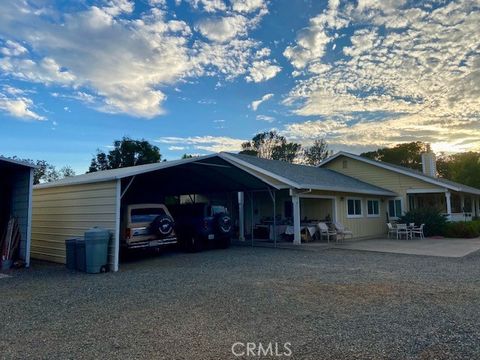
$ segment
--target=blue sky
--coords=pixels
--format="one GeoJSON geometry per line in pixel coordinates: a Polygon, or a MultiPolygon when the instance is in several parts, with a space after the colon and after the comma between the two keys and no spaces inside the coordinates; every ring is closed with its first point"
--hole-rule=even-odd
{"type": "Polygon", "coordinates": [[[332,149],[358,152],[401,142],[419,140],[431,142],[436,151],[478,150],[480,146],[480,4],[476,1],[450,1],[430,2],[379,0],[342,1],[276,0],[114,0],[80,1],[14,0],[0,2],[0,155],[46,160],[57,166],[70,165],[79,173],[84,172],[97,148],[106,151],[113,140],[126,136],[146,139],[159,146],[165,159],[175,159],[185,153],[203,154],[215,151],[238,151],[241,143],[260,131],[275,129],[288,138],[308,146],[317,138],[324,136],[332,149]]]}

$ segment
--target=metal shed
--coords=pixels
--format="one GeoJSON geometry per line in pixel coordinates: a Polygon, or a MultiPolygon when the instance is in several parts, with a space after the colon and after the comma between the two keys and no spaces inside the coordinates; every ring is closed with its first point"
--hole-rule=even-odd
{"type": "Polygon", "coordinates": [[[21,260],[25,261],[26,266],[29,266],[30,262],[31,225],[32,219],[31,215],[32,203],[32,195],[33,175],[34,165],[24,162],[0,157],[0,235],[1,237],[11,216],[17,218],[20,229],[21,239],[19,247],[19,256],[21,260]]]}

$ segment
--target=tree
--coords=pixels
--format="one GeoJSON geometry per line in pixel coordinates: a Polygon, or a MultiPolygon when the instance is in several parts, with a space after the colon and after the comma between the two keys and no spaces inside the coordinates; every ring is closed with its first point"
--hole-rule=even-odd
{"type": "Polygon", "coordinates": [[[419,141],[415,142],[398,144],[391,148],[381,148],[374,151],[362,153],[361,156],[380,161],[402,166],[421,171],[422,169],[421,153],[430,151],[430,145],[419,141]]]}
{"type": "Polygon", "coordinates": [[[96,156],[92,160],[88,172],[93,172],[103,170],[113,169],[131,166],[160,162],[161,156],[159,148],[151,144],[145,140],[134,140],[128,137],[123,137],[122,140],[116,140],[113,144],[113,149],[108,152],[108,154],[98,150],[96,156]]]}
{"type": "Polygon", "coordinates": [[[242,149],[241,154],[245,154],[267,159],[280,160],[290,162],[294,162],[298,156],[302,148],[300,144],[286,141],[288,140],[283,136],[279,135],[276,131],[268,131],[266,132],[260,133],[254,136],[251,141],[246,142],[242,144],[242,149]]]}
{"type": "Polygon", "coordinates": [[[75,176],[76,174],[75,172],[70,166],[66,165],[67,166],[63,166],[59,171],[59,175],[63,178],[75,176]]]}
{"type": "Polygon", "coordinates": [[[320,138],[315,140],[312,146],[305,149],[304,154],[304,160],[306,164],[313,166],[318,166],[323,160],[332,155],[332,151],[328,150],[328,146],[324,138],[320,138]]]}
{"type": "Polygon", "coordinates": [[[442,154],[437,161],[437,170],[440,176],[450,180],[465,184],[473,187],[480,188],[480,153],[476,152],[466,152],[464,153],[460,153],[449,155],[442,154]]]}

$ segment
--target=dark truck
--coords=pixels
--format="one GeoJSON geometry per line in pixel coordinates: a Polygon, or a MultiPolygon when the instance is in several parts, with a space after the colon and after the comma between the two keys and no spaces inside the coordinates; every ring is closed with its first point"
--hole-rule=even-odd
{"type": "Polygon", "coordinates": [[[175,230],[180,244],[186,251],[197,252],[207,248],[217,247],[220,248],[227,248],[230,244],[232,233],[232,221],[226,208],[222,206],[211,205],[206,203],[197,203],[193,204],[188,204],[170,205],[169,209],[175,221],[175,230]]]}

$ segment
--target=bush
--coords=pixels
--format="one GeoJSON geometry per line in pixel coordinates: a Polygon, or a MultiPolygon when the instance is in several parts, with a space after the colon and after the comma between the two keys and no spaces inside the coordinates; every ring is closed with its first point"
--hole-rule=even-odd
{"type": "Polygon", "coordinates": [[[424,236],[431,236],[444,235],[447,222],[446,217],[437,210],[433,209],[423,208],[425,209],[416,209],[408,212],[403,215],[399,220],[400,223],[414,223],[418,226],[421,224],[425,224],[424,231],[424,236]]]}
{"type": "Polygon", "coordinates": [[[444,236],[452,238],[474,238],[480,236],[480,221],[476,221],[464,222],[451,222],[446,224],[444,236]]]}

